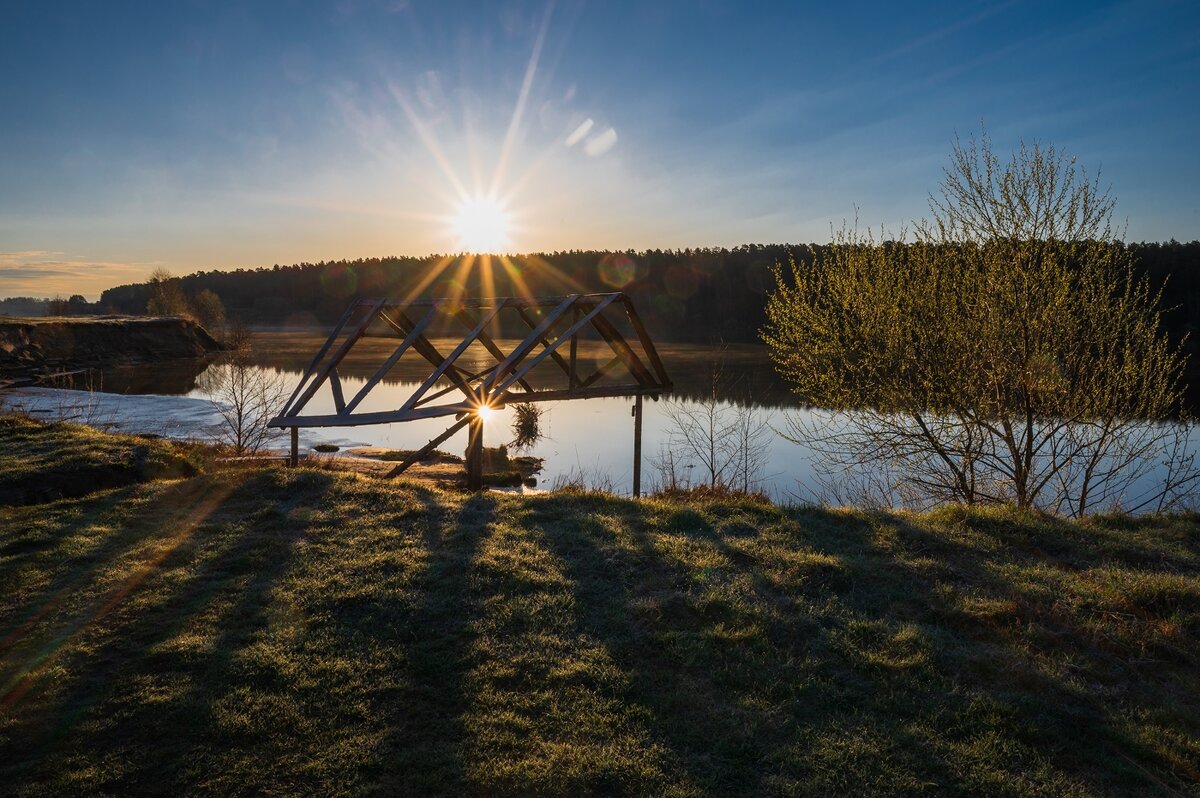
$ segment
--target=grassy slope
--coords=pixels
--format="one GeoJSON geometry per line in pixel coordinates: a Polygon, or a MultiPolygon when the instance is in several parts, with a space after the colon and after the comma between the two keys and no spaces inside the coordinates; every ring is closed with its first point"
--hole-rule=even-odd
{"type": "Polygon", "coordinates": [[[102,487],[117,487],[156,478],[194,476],[198,470],[196,458],[187,446],[159,440],[150,440],[134,436],[106,434],[83,425],[68,423],[44,423],[15,415],[2,415],[0,419],[0,505],[33,503],[58,498],[84,495],[102,487]]]}
{"type": "Polygon", "coordinates": [[[177,792],[293,794],[841,794],[947,792],[1007,794],[1196,793],[1200,788],[1200,518],[1070,523],[953,510],[922,517],[776,508],[740,501],[684,504],[582,495],[469,497],[320,471],[217,472],[180,481],[139,484],[35,507],[0,508],[0,784],[18,794],[177,792]]]}

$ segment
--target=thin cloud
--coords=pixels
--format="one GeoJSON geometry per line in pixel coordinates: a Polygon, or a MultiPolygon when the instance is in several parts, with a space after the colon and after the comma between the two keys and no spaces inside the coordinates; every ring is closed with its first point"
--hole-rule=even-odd
{"type": "Polygon", "coordinates": [[[143,280],[156,263],[117,262],[93,260],[56,251],[42,250],[28,250],[16,252],[0,252],[0,292],[6,296],[31,296],[38,297],[81,294],[93,300],[105,289],[119,284],[143,280]]]}

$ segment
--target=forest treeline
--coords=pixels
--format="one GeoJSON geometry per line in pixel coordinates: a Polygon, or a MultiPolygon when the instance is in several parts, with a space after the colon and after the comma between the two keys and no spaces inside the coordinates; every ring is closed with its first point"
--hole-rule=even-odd
{"type": "MultiPolygon", "coordinates": [[[[253,269],[200,271],[180,278],[184,293],[192,297],[207,289],[219,296],[230,318],[254,324],[330,324],[338,318],[355,296],[422,297],[497,295],[559,295],[573,292],[628,291],[652,333],[661,339],[685,342],[755,342],[764,320],[765,295],[774,285],[772,266],[792,258],[807,264],[824,245],[747,245],[729,249],[654,250],[617,252],[575,251],[497,258],[390,257],[282,265],[253,269]]],[[[1134,257],[1135,268],[1162,289],[1167,323],[1173,335],[1200,330],[1200,241],[1169,243],[1127,243],[1134,257]]],[[[104,291],[95,308],[110,312],[144,313],[150,296],[149,283],[116,286],[104,291]]]]}
{"type": "MultiPolygon", "coordinates": [[[[262,325],[331,325],[355,296],[422,297],[497,295],[544,295],[621,290],[629,292],[652,334],[658,339],[682,342],[756,342],[765,318],[765,297],[774,285],[772,267],[791,258],[806,264],[827,245],[747,245],[734,248],[610,252],[574,251],[484,259],[473,257],[397,257],[305,263],[249,269],[200,271],[180,278],[181,289],[190,298],[210,290],[220,298],[230,319],[262,325]]],[[[1137,270],[1162,290],[1168,330],[1176,340],[1191,332],[1188,349],[1195,355],[1200,337],[1200,241],[1185,242],[1128,243],[1137,270]]],[[[81,304],[82,296],[60,303],[57,309],[78,313],[145,313],[150,296],[149,282],[113,287],[103,292],[99,302],[81,304]]],[[[34,311],[37,301],[19,298],[0,302],[1,312],[34,311]]],[[[1191,357],[1193,370],[1200,358],[1191,357]]]]}

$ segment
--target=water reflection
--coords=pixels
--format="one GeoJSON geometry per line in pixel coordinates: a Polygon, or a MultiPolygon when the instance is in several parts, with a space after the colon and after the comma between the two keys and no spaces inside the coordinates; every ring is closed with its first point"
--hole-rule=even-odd
{"type": "MultiPolygon", "coordinates": [[[[748,408],[771,430],[763,457],[762,488],[775,499],[821,499],[813,452],[779,435],[793,423],[835,427],[845,415],[803,408],[775,374],[764,346],[709,347],[666,343],[658,348],[675,388],[673,396],[645,403],[643,437],[643,487],[652,489],[661,479],[654,460],[671,460],[677,475],[696,483],[705,480],[698,463],[693,474],[671,454],[671,417],[668,400],[702,412],[704,402],[713,400],[713,369],[720,368],[714,418],[738,418],[733,408],[748,408]]],[[[162,432],[178,437],[210,435],[218,416],[212,409],[211,362],[186,360],[145,366],[106,369],[78,381],[76,386],[102,392],[90,412],[133,432],[158,431],[146,425],[173,423],[162,432]],[[138,394],[170,394],[177,398],[148,396],[139,400],[138,394]]],[[[540,479],[543,486],[582,475],[586,481],[610,484],[616,491],[631,492],[633,435],[632,398],[606,398],[543,403],[539,426],[543,436],[528,453],[546,461],[540,479]]],[[[300,430],[301,447],[310,448],[324,443],[346,448],[362,446],[415,450],[443,432],[454,420],[443,418],[376,426],[300,430]]],[[[325,337],[318,333],[260,333],[252,343],[255,366],[280,375],[289,386],[294,386],[325,337]]],[[[431,370],[427,361],[406,356],[359,406],[360,413],[400,408],[431,370]]],[[[396,346],[395,339],[368,338],[360,342],[338,369],[346,396],[354,395],[396,346]]],[[[491,447],[514,442],[514,407],[500,408],[484,427],[485,445],[491,447]]],[[[584,345],[579,352],[581,374],[601,365],[612,355],[605,345],[584,345]]],[[[472,347],[460,359],[462,367],[475,371],[495,363],[482,347],[472,347]]],[[[307,406],[304,414],[334,413],[332,396],[324,389],[307,406]]],[[[64,403],[60,396],[25,394],[22,400],[54,409],[64,403]]],[[[466,444],[465,430],[440,448],[461,455],[466,444]]],[[[537,388],[562,375],[550,372],[532,377],[537,388]]],[[[452,349],[458,340],[434,340],[443,353],[452,349]]],[[[500,345],[510,349],[516,342],[504,341],[500,345]]]]}

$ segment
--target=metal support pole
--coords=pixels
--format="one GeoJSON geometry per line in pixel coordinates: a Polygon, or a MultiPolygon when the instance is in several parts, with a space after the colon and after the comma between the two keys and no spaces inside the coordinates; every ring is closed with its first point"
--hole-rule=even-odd
{"type": "Polygon", "coordinates": [[[640,394],[635,397],[635,402],[632,413],[634,417],[634,452],[633,475],[633,497],[638,498],[641,494],[641,463],[643,398],[640,394]]]}
{"type": "Polygon", "coordinates": [[[298,448],[298,428],[294,426],[290,428],[290,442],[291,446],[289,463],[290,467],[294,468],[298,466],[299,455],[298,448]]]}
{"type": "Polygon", "coordinates": [[[467,486],[470,491],[480,491],[482,487],[483,461],[483,420],[477,415],[472,415],[468,428],[469,432],[466,459],[467,486]]]}

